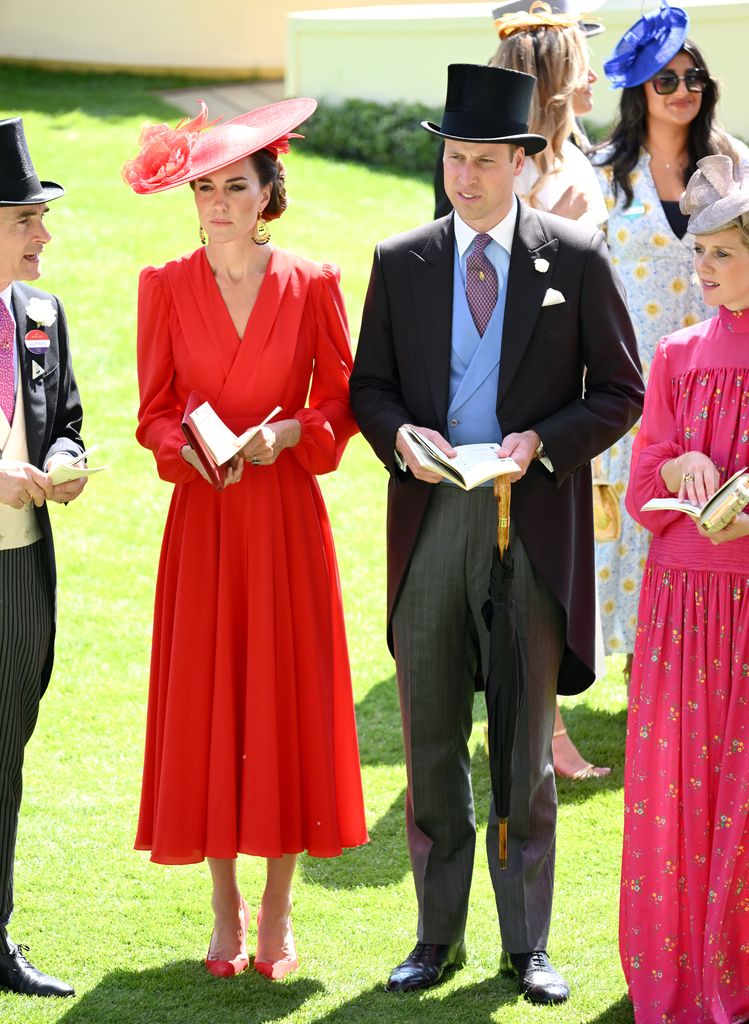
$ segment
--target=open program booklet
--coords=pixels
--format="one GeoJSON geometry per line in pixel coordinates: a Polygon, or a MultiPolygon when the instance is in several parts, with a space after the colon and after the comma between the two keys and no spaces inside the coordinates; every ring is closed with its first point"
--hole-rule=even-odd
{"type": "Polygon", "coordinates": [[[193,392],[189,396],[182,422],[182,428],[188,442],[196,453],[216,490],[222,490],[226,475],[226,465],[255,435],[264,426],[281,410],[280,406],[275,407],[260,423],[248,428],[240,435],[236,435],[220,418],[211,405],[193,392]]]}
{"type": "Polygon", "coordinates": [[[405,426],[399,431],[421,466],[431,470],[464,489],[469,490],[479,485],[502,475],[515,472],[520,472],[520,468],[513,459],[496,455],[501,446],[495,443],[485,443],[456,446],[457,455],[451,459],[443,453],[426,437],[410,426],[405,426]]]}
{"type": "Polygon", "coordinates": [[[717,532],[727,526],[736,515],[742,511],[749,502],[749,468],[738,471],[726,481],[706,503],[701,507],[685,501],[680,501],[675,497],[651,499],[642,507],[642,511],[670,510],[683,512],[695,520],[708,532],[717,532]]]}

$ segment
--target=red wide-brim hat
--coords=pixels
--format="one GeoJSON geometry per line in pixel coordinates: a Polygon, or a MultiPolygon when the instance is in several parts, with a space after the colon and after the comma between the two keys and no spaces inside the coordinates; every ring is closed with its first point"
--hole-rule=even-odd
{"type": "Polygon", "coordinates": [[[304,138],[292,131],[315,112],[317,101],[311,98],[301,97],[277,102],[243,114],[225,123],[209,122],[207,108],[201,100],[201,113],[191,121],[182,121],[173,129],[166,124],[150,125],[143,130],[139,139],[140,153],[122,168],[123,179],[138,195],[164,191],[209,175],[253,153],[266,149],[276,154],[289,152],[291,138],[304,138]]]}

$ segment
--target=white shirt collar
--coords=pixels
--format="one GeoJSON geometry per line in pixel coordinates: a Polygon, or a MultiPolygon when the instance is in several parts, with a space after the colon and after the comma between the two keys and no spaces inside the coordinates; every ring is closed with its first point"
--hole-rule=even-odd
{"type": "MultiPolygon", "coordinates": [[[[502,248],[511,253],[514,234],[518,211],[518,202],[516,198],[505,218],[487,232],[502,248]]],[[[454,224],[456,243],[458,247],[459,256],[462,257],[478,232],[463,221],[457,212],[454,212],[454,224]]]]}

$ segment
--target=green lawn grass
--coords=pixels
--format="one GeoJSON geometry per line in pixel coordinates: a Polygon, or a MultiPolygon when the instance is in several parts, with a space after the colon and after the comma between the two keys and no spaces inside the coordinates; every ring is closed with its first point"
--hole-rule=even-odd
{"type": "MultiPolygon", "coordinates": [[[[556,1009],[532,1009],[497,972],[500,940],[480,835],[468,930],[469,964],[442,986],[421,996],[393,997],[381,991],[388,972],[409,950],[414,939],[415,905],[403,832],[404,773],[393,665],[384,643],[384,473],[360,437],[351,442],[340,471],[323,481],[336,535],[347,613],[371,844],[329,862],[302,858],[295,889],[295,929],[302,965],[296,977],[275,986],[251,971],[229,982],[210,978],[201,964],[212,928],[206,867],[162,867],[132,849],[138,800],[154,576],[170,488],[158,480],[151,457],[136,445],[135,323],[137,274],[142,266],[177,256],[197,245],[197,221],[188,189],[137,198],[120,182],[119,168],[135,151],[141,124],[177,116],[153,95],[166,82],[142,78],[59,75],[0,68],[0,117],[22,112],[35,164],[42,177],[64,182],[69,194],[52,206],[47,222],[54,236],[45,256],[42,286],[59,293],[66,303],[85,412],[84,437],[100,443],[111,472],[92,480],[80,501],[54,511],[60,575],[60,626],[56,671],[28,751],[16,877],[17,909],[10,934],[31,946],[31,960],[73,982],[79,995],[72,1001],[45,1001],[0,994],[0,1020],[21,1024],[63,1020],[70,1024],[140,1024],[310,1022],[329,1024],[422,1021],[432,1024],[479,1024],[549,1019],[565,1024],[623,1024],[631,1021],[616,946],[624,718],[621,664],[584,699],[566,702],[569,729],[589,756],[614,766],[609,780],[560,786],[556,908],[549,951],[574,988],[570,1004],[556,1009]]],[[[274,241],[304,254],[340,263],[353,329],[356,333],[374,243],[380,238],[429,219],[433,199],[425,183],[305,155],[303,142],[287,160],[291,209],[274,229],[274,241]]],[[[479,724],[473,738],[477,809],[483,832],[489,790],[479,724]]],[[[257,905],[264,865],[244,858],[239,869],[249,904],[257,905]]]]}

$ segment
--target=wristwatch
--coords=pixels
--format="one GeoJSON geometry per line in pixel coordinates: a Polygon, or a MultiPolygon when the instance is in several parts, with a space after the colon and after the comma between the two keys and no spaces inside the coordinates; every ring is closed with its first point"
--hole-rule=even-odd
{"type": "Polygon", "coordinates": [[[535,450],[533,457],[534,460],[539,460],[545,457],[546,453],[545,452],[544,444],[543,440],[541,440],[535,450]]]}

